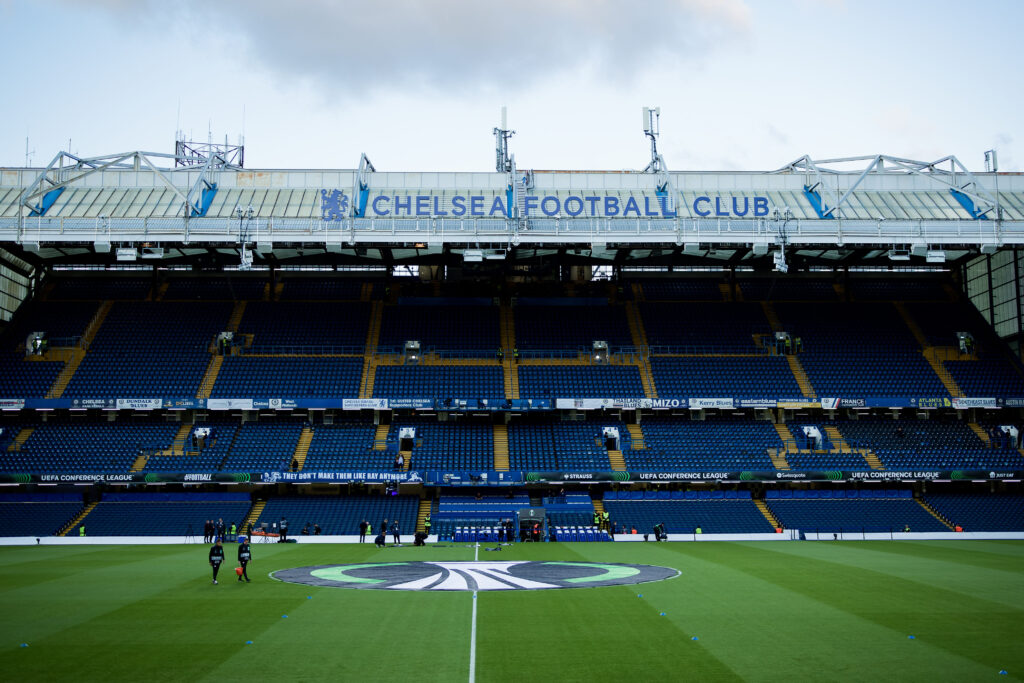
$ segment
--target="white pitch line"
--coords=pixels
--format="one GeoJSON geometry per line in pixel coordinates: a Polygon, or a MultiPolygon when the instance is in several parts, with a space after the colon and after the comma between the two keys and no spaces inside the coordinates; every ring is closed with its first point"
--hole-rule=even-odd
{"type": "MultiPolygon", "coordinates": [[[[475,683],[476,647],[477,617],[477,592],[475,589],[472,596],[472,611],[471,634],[470,652],[469,675],[468,679],[470,683],[475,683]]],[[[475,544],[474,558],[474,562],[478,562],[479,543],[475,544]]]]}

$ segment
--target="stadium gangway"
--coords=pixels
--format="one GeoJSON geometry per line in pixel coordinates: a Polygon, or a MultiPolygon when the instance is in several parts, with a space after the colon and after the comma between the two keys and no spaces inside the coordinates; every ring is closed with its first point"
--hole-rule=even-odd
{"type": "Polygon", "coordinates": [[[256,344],[248,349],[242,346],[235,347],[237,355],[339,355],[362,356],[365,352],[365,346],[308,345],[262,345],[256,344]]]}

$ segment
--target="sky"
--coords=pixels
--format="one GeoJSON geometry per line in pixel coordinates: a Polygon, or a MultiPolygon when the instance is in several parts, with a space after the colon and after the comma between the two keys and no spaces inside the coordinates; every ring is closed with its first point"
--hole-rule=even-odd
{"type": "Polygon", "coordinates": [[[953,154],[972,170],[984,170],[984,150],[997,149],[1001,171],[1020,171],[1024,161],[1024,52],[1020,45],[1024,3],[1017,0],[704,0],[334,0],[0,0],[0,43],[4,48],[8,86],[0,101],[0,167],[24,166],[27,152],[33,166],[45,165],[62,149],[84,157],[132,151],[171,152],[178,131],[190,140],[245,141],[247,168],[355,168],[364,152],[379,171],[494,171],[494,130],[506,105],[513,152],[519,169],[642,169],[651,158],[641,119],[642,106],[661,107],[659,148],[670,170],[774,170],[806,154],[815,159],[882,154],[929,161],[953,154]]]}

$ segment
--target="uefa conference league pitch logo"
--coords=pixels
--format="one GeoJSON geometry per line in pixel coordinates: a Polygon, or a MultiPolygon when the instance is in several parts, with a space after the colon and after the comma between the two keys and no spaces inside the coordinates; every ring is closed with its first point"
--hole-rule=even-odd
{"type": "Polygon", "coordinates": [[[432,562],[415,561],[409,562],[311,566],[276,571],[271,576],[282,581],[317,586],[379,590],[433,591],[491,591],[563,589],[637,584],[674,578],[680,572],[670,568],[647,565],[544,561],[487,562],[483,561],[447,562],[432,562]]]}

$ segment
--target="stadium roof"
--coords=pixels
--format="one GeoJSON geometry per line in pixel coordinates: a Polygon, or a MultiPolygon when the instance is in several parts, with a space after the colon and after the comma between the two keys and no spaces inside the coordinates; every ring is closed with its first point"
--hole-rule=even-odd
{"type": "Polygon", "coordinates": [[[180,144],[176,154],[132,152],[85,159],[61,151],[46,168],[0,168],[0,245],[12,255],[37,266],[64,263],[114,263],[118,248],[150,248],[148,254],[165,263],[238,264],[244,250],[256,264],[451,264],[473,259],[478,249],[488,258],[519,264],[557,256],[561,263],[777,267],[781,251],[791,264],[856,265],[887,262],[895,254],[922,263],[948,263],[1024,242],[1024,175],[969,172],[954,156],[927,163],[882,155],[823,160],[804,157],[771,172],[669,172],[656,164],[643,171],[560,171],[516,170],[486,173],[411,173],[376,170],[364,154],[357,169],[313,170],[244,169],[242,148],[184,149],[180,144]]]}

